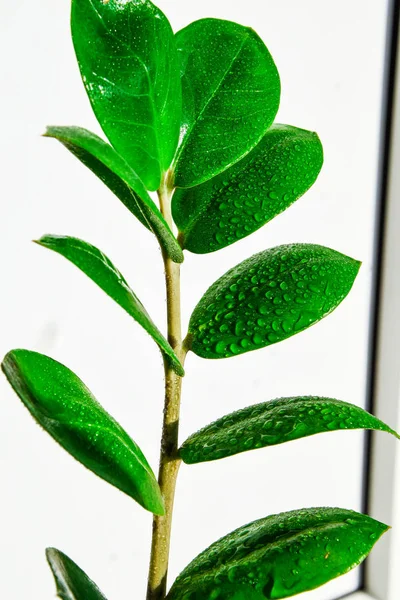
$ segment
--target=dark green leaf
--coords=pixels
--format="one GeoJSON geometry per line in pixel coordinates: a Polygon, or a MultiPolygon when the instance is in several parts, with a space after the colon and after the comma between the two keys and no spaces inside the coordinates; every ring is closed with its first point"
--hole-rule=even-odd
{"type": "Polygon", "coordinates": [[[63,600],[107,600],[96,585],[70,558],[60,551],[54,548],[46,548],[46,554],[47,560],[52,571],[55,580],[57,592],[57,596],[63,600]]]}
{"type": "Polygon", "coordinates": [[[122,275],[107,257],[100,250],[84,241],[74,237],[50,235],[45,235],[35,243],[59,253],[70,261],[82,271],[93,281],[109,296],[114,300],[149,333],[178,375],[184,376],[184,370],[173,350],[167,341],[154,324],[144,307],[127,283],[122,275]]]}
{"type": "Polygon", "coordinates": [[[73,0],[71,21],[73,41],[83,81],[95,114],[112,145],[135,170],[149,190],[155,190],[159,187],[162,173],[170,166],[178,141],[181,110],[181,89],[178,58],[175,39],[170,24],[162,12],[147,0],[73,0]]]}
{"type": "Polygon", "coordinates": [[[388,530],[387,526],[367,516],[348,510],[336,508],[312,508],[270,516],[240,528],[213,544],[190,563],[178,577],[168,595],[168,600],[202,600],[209,598],[228,600],[278,600],[316,588],[354,568],[366,557],[379,537],[388,530]]]}
{"type": "Polygon", "coordinates": [[[158,484],[148,463],[140,449],[116,421],[104,410],[81,380],[65,366],[50,358],[41,354],[25,350],[13,350],[6,355],[2,364],[2,368],[9,382],[35,420],[71,455],[93,472],[134,499],[147,510],[159,515],[164,514],[163,500],[158,484]]]}
{"type": "Polygon", "coordinates": [[[318,136],[314,133],[285,125],[274,125],[268,131],[259,144],[243,159],[216,177],[199,186],[188,189],[177,189],[173,199],[173,213],[174,219],[181,233],[180,237],[182,246],[194,253],[203,254],[221,249],[251,234],[287,208],[310,188],[317,178],[323,163],[323,151],[318,136]]]}
{"type": "Polygon", "coordinates": [[[180,448],[180,455],[185,463],[192,464],[220,459],[250,450],[274,445],[333,430],[367,429],[384,431],[392,434],[399,438],[398,434],[377,418],[358,407],[348,403],[334,399],[308,396],[304,397],[283,398],[260,404],[251,406],[225,416],[210,424],[188,438],[180,448]]]}
{"type": "Polygon", "coordinates": [[[160,211],[148,194],[142,182],[137,175],[119,154],[109,145],[96,135],[82,128],[74,127],[48,127],[45,136],[57,139],[75,156],[103,181],[112,192],[117,196],[133,215],[137,217],[157,238],[161,247],[173,261],[179,263],[183,261],[183,252],[160,211]]]}
{"type": "Polygon", "coordinates": [[[226,358],[273,344],[304,330],[333,311],[349,293],[360,267],[359,262],[331,249],[312,244],[294,244],[276,247],[259,253],[239,264],[224,275],[209,288],[195,309],[190,320],[187,342],[196,354],[205,358],[226,358]]]}
{"type": "Polygon", "coordinates": [[[183,95],[183,111],[180,143],[174,163],[176,186],[181,187],[191,187],[209,179],[236,162],[245,155],[257,144],[273,121],[278,109],[280,97],[280,84],[278,72],[269,52],[262,41],[252,29],[227,21],[215,19],[202,19],[191,24],[176,35],[180,58],[183,95]]]}

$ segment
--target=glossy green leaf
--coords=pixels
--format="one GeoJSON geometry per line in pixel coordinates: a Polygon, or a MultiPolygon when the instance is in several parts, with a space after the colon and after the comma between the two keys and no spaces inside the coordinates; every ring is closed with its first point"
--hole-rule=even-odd
{"type": "Polygon", "coordinates": [[[158,189],[162,174],[170,165],[178,143],[181,108],[181,88],[176,41],[169,23],[164,14],[148,0],[72,0],[71,24],[73,41],[83,81],[95,114],[106,135],[114,147],[131,166],[150,190],[158,189]]]}
{"type": "Polygon", "coordinates": [[[45,136],[57,139],[75,156],[104,182],[107,187],[117,196],[130,212],[138,218],[157,238],[162,249],[175,262],[180,263],[184,260],[182,250],[160,211],[148,194],[142,182],[134,171],[112,147],[96,135],[82,128],[74,127],[48,127],[45,136]]]}
{"type": "Polygon", "coordinates": [[[278,600],[316,588],[354,568],[365,558],[381,535],[388,530],[387,526],[367,516],[348,510],[336,508],[311,508],[270,516],[240,528],[213,544],[190,563],[178,577],[167,596],[168,600],[200,600],[215,598],[226,600],[278,600]]]}
{"type": "Polygon", "coordinates": [[[273,125],[267,132],[259,144],[243,159],[216,177],[198,186],[188,189],[178,189],[173,198],[173,217],[180,231],[181,245],[192,252],[202,254],[217,251],[251,234],[287,208],[307,191],[316,180],[323,163],[323,151],[318,136],[314,133],[286,125],[273,125]]]}
{"type": "Polygon", "coordinates": [[[213,177],[243,157],[258,143],[274,120],[280,101],[280,82],[278,72],[271,56],[263,42],[252,29],[227,21],[215,19],[202,19],[191,24],[179,32],[176,37],[181,64],[183,103],[180,144],[174,161],[175,179],[177,187],[192,187],[213,177]]]}
{"type": "Polygon", "coordinates": [[[295,244],[276,247],[252,256],[229,271],[211,286],[197,305],[191,317],[187,342],[198,356],[210,359],[226,358],[276,343],[306,329],[333,311],[348,294],[360,267],[359,262],[331,249],[312,244],[295,244]]]}
{"type": "Polygon", "coordinates": [[[83,272],[120,306],[151,335],[163,354],[177,373],[183,377],[184,371],[182,366],[170,345],[155,325],[142,304],[125,280],[123,276],[107,257],[100,250],[84,241],[74,237],[50,235],[46,235],[35,242],[44,247],[50,249],[65,257],[83,272]]]}
{"type": "Polygon", "coordinates": [[[50,358],[38,353],[20,349],[9,352],[2,363],[2,368],[9,382],[35,420],[70,454],[90,470],[134,499],[147,510],[159,515],[164,514],[163,498],[156,479],[146,459],[140,449],[116,421],[104,410],[81,380],[65,366],[50,358]]]}
{"type": "Polygon", "coordinates": [[[251,406],[225,416],[221,418],[192,435],[184,442],[180,450],[180,455],[185,463],[192,464],[217,460],[251,450],[279,444],[320,433],[338,430],[366,429],[384,431],[399,438],[400,436],[383,422],[359,407],[334,399],[308,396],[304,397],[283,398],[251,406]]]}
{"type": "Polygon", "coordinates": [[[56,585],[57,596],[63,600],[107,600],[93,581],[70,558],[60,551],[54,548],[46,548],[46,557],[54,577],[56,585]]]}

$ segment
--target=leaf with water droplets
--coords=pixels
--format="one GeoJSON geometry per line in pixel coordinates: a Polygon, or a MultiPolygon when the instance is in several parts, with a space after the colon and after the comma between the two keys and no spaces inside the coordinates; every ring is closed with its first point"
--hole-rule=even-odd
{"type": "Polygon", "coordinates": [[[336,399],[308,396],[304,397],[283,398],[251,406],[227,415],[221,418],[192,435],[185,441],[180,449],[180,456],[185,463],[192,464],[217,460],[251,450],[279,444],[320,433],[338,430],[366,429],[383,431],[400,437],[395,431],[374,416],[359,407],[336,399]]]}
{"type": "Polygon", "coordinates": [[[56,585],[57,596],[63,600],[107,600],[94,582],[90,579],[82,569],[66,555],[60,551],[54,548],[46,548],[46,558],[53,574],[56,585]]]}
{"type": "Polygon", "coordinates": [[[215,19],[202,19],[191,24],[176,34],[181,67],[183,106],[180,143],[174,162],[175,182],[178,187],[191,187],[208,180],[236,162],[250,151],[259,141],[273,122],[278,109],[280,97],[280,83],[278,71],[268,50],[263,42],[253,30],[232,22],[215,19]]]}
{"type": "Polygon", "coordinates": [[[388,530],[387,526],[367,516],[353,511],[337,508],[311,508],[270,516],[240,528],[216,542],[194,559],[177,578],[166,600],[192,600],[217,599],[276,600],[286,598],[316,588],[349,571],[364,560],[380,536],[388,530]]]}
{"type": "Polygon", "coordinates": [[[217,176],[201,185],[186,189],[178,189],[174,194],[172,207],[174,220],[180,231],[181,246],[192,252],[202,254],[217,251],[251,234],[287,208],[307,191],[315,181],[321,169],[323,161],[323,153],[321,144],[317,134],[286,125],[273,125],[255,148],[240,161],[217,176]]]}
{"type": "Polygon", "coordinates": [[[69,151],[102,180],[105,184],[121,201],[136,218],[147,228],[154,233],[161,247],[169,258],[175,262],[179,263],[183,262],[183,253],[176,239],[162,214],[149,195],[139,177],[118,153],[108,144],[96,135],[85,129],[76,127],[54,127],[47,127],[45,137],[55,138],[63,144],[69,151]]]}
{"type": "Polygon", "coordinates": [[[226,273],[209,288],[194,310],[190,320],[187,344],[196,355],[209,359],[226,358],[268,346],[286,339],[316,323],[335,309],[350,292],[361,263],[332,249],[312,244],[293,244],[276,247],[252,256],[226,273]]]}
{"type": "Polygon", "coordinates": [[[35,242],[44,247],[50,249],[65,257],[82,271],[131,316],[156,342],[164,356],[178,375],[183,376],[184,372],[182,365],[168,342],[160,332],[153,322],[142,304],[119,271],[108,258],[100,250],[88,243],[77,238],[66,236],[46,235],[35,242]]]}
{"type": "Polygon", "coordinates": [[[117,422],[104,410],[81,380],[70,370],[59,362],[39,353],[18,349],[8,353],[3,360],[2,369],[12,387],[32,416],[66,451],[90,470],[131,497],[147,510],[159,515],[165,514],[161,492],[152,470],[140,449],[117,422]]]}
{"type": "Polygon", "coordinates": [[[157,190],[161,180],[161,174],[169,168],[178,143],[181,111],[181,88],[179,66],[175,37],[166,16],[148,0],[73,0],[71,19],[72,37],[83,81],[93,109],[104,132],[117,151],[134,169],[149,190],[157,190]]]}

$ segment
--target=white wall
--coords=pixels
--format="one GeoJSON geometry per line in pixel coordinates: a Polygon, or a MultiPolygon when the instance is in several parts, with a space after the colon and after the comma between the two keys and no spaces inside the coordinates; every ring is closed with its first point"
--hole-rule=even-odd
{"type": "MultiPolygon", "coordinates": [[[[99,131],[80,80],[69,35],[69,0],[1,1],[2,92],[0,99],[2,190],[0,232],[2,285],[0,321],[0,354],[19,346],[45,352],[69,366],[87,383],[102,404],[126,427],[156,469],[163,393],[161,359],[153,342],[116,305],[65,260],[29,243],[44,232],[79,236],[102,248],[124,274],[157,323],[163,326],[165,309],[161,257],[154,240],[97,179],[54,141],[40,138],[46,124],[73,124],[99,131]]],[[[258,233],[216,254],[200,257],[187,255],[183,271],[184,320],[186,325],[193,307],[207,287],[226,270],[257,251],[282,243],[306,241],[324,244],[364,261],[353,292],[334,314],[310,330],[273,347],[226,361],[204,361],[190,354],[187,363],[181,431],[182,438],[215,418],[246,405],[286,395],[320,394],[364,405],[373,231],[386,8],[386,0],[339,0],[329,3],[316,0],[206,0],[196,3],[185,0],[158,0],[176,29],[201,16],[222,17],[254,26],[269,47],[280,70],[283,94],[278,121],[318,131],[325,147],[325,167],[316,185],[304,198],[258,233]]],[[[47,545],[57,546],[78,562],[96,581],[110,600],[144,597],[152,516],[76,463],[35,425],[2,377],[0,381],[0,471],[2,475],[0,522],[0,596],[12,600],[54,597],[54,587],[42,554],[47,545]]],[[[182,467],[178,487],[171,562],[171,580],[201,550],[218,537],[247,522],[272,513],[307,506],[329,505],[360,509],[362,433],[341,431],[200,466],[182,467]]],[[[306,597],[322,600],[332,598],[357,587],[357,573],[353,573],[306,597]]]]}

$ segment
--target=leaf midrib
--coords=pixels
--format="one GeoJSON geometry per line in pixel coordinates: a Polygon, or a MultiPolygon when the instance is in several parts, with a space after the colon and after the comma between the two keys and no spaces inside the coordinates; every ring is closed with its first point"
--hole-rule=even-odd
{"type": "MultiPolygon", "coordinates": [[[[246,561],[254,563],[260,554],[272,551],[283,542],[295,541],[300,535],[322,531],[340,526],[345,527],[346,523],[342,521],[334,521],[318,525],[310,526],[304,529],[289,532],[280,536],[277,536],[275,540],[265,544],[265,546],[254,550],[249,549],[249,552],[236,560],[231,560],[227,559],[225,563],[221,567],[221,564],[212,566],[206,570],[195,573],[192,576],[196,584],[199,580],[211,577],[213,579],[222,573],[220,572],[229,567],[229,568],[240,567],[241,563],[246,561]]],[[[179,577],[183,579],[190,576],[190,572],[183,571],[179,577]]],[[[178,587],[182,586],[181,581],[178,581],[178,587]]],[[[191,586],[194,584],[192,580],[191,586]]]]}
{"type": "Polygon", "coordinates": [[[207,108],[218,92],[227,76],[232,66],[237,59],[247,41],[248,41],[249,35],[247,30],[235,55],[232,59],[227,68],[223,74],[217,86],[208,99],[198,115],[191,126],[187,128],[185,135],[181,144],[177,151],[176,156],[173,162],[173,169],[177,165],[183,152],[192,133],[194,129],[197,125],[207,108]]]}
{"type": "MultiPolygon", "coordinates": [[[[206,202],[203,202],[193,214],[182,232],[184,236],[184,241],[189,236],[200,220],[208,211],[210,205],[214,203],[216,194],[213,191],[206,202]]],[[[251,154],[247,162],[246,157],[239,161],[238,167],[238,171],[232,175],[232,177],[227,184],[218,188],[218,195],[223,194],[224,190],[227,188],[241,176],[245,170],[253,164],[257,159],[259,155],[251,156],[251,154]],[[241,166],[240,164],[242,161],[246,163],[241,166]]],[[[283,140],[280,140],[273,149],[277,147],[283,147],[289,143],[287,137],[283,140]]],[[[236,167],[236,165],[228,165],[226,169],[216,176],[220,177],[229,170],[236,167]]],[[[258,229],[259,229],[268,223],[268,221],[265,223],[260,223],[258,229]]],[[[258,144],[251,152],[257,153],[258,144]]],[[[204,185],[210,184],[212,182],[208,180],[204,185]]],[[[262,141],[260,139],[259,145],[262,141]]],[[[267,152],[269,153],[271,149],[267,152]]]]}
{"type": "MultiPolygon", "coordinates": [[[[157,158],[153,157],[158,163],[160,172],[161,174],[161,158],[160,160],[161,152],[158,130],[160,125],[156,108],[154,95],[154,91],[148,68],[140,56],[133,51],[132,47],[121,40],[109,29],[105,23],[103,18],[93,3],[93,0],[88,0],[93,10],[99,21],[109,35],[120,45],[127,49],[129,55],[138,60],[139,64],[143,67],[147,79],[149,92],[148,95],[153,117],[153,125],[151,126],[155,134],[157,149],[157,158]]],[[[153,23],[154,30],[155,32],[155,23],[153,23]]]]}

